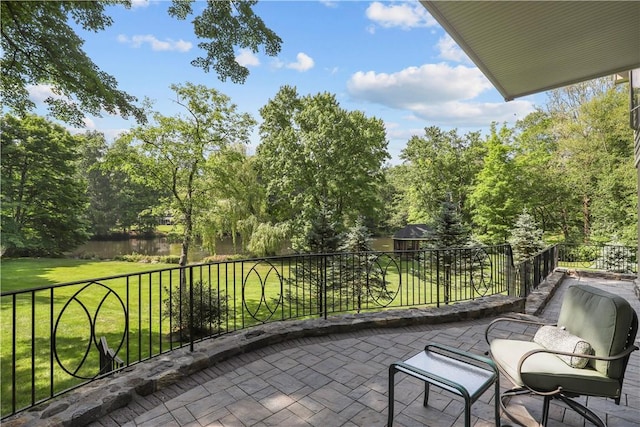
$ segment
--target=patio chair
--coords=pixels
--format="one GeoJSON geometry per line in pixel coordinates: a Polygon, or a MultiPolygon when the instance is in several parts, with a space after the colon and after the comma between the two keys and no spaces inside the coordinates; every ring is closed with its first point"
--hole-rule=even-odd
{"type": "Polygon", "coordinates": [[[627,300],[611,293],[586,285],[569,286],[563,300],[557,324],[547,325],[530,320],[501,318],[492,322],[485,331],[485,337],[490,346],[490,353],[500,372],[516,386],[500,396],[500,403],[505,414],[514,422],[524,425],[506,409],[505,401],[515,395],[531,394],[543,396],[542,427],[548,423],[549,405],[552,399],[559,399],[583,417],[598,426],[606,427],[605,422],[593,411],[574,398],[581,396],[594,396],[614,399],[617,405],[620,401],[623,381],[630,354],[638,348],[634,343],[638,327],[638,316],[627,300]],[[540,326],[532,341],[509,339],[489,339],[490,331],[499,323],[504,321],[515,322],[540,326]]]}

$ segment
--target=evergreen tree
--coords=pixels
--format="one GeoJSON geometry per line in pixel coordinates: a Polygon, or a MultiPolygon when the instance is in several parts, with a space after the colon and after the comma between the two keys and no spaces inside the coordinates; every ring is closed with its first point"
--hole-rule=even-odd
{"type": "Polygon", "coordinates": [[[369,302],[374,301],[384,304],[390,300],[384,277],[380,268],[376,268],[378,256],[373,252],[371,236],[361,216],[355,223],[345,234],[339,250],[344,253],[337,258],[338,264],[334,269],[339,272],[340,281],[332,281],[334,291],[339,294],[346,307],[352,307],[359,313],[369,302]]]}
{"type": "Polygon", "coordinates": [[[461,215],[457,212],[456,205],[450,201],[443,201],[440,210],[434,221],[433,231],[430,237],[431,245],[436,248],[459,248],[467,246],[470,240],[470,229],[462,221],[461,215]]]}
{"type": "Polygon", "coordinates": [[[525,209],[518,217],[515,224],[515,228],[511,232],[511,236],[509,240],[514,254],[514,264],[518,264],[532,257],[543,249],[545,245],[542,239],[543,231],[538,226],[533,216],[525,209]]]}

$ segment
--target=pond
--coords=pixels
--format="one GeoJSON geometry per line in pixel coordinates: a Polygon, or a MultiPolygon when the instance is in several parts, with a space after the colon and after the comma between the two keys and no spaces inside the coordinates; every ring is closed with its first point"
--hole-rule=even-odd
{"type": "MultiPolygon", "coordinates": [[[[71,257],[96,257],[102,259],[111,259],[117,256],[137,253],[143,255],[157,255],[164,256],[168,255],[179,256],[181,251],[181,244],[171,242],[165,237],[155,237],[147,239],[110,240],[106,241],[93,240],[85,243],[70,253],[71,257]]],[[[238,241],[238,250],[235,249],[231,238],[219,239],[216,244],[216,251],[218,255],[229,255],[238,253],[240,249],[238,241]]],[[[379,237],[372,240],[374,250],[383,251],[393,251],[393,240],[389,237],[379,237]]],[[[198,261],[210,255],[210,253],[197,245],[193,245],[193,249],[190,250],[189,257],[190,261],[198,261]]]]}

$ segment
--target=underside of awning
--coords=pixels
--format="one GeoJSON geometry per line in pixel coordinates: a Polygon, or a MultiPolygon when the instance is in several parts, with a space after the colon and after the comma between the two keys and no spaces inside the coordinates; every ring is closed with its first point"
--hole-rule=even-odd
{"type": "Polygon", "coordinates": [[[507,100],[633,69],[640,68],[640,1],[426,1],[420,1],[487,77],[503,96],[507,100]]]}

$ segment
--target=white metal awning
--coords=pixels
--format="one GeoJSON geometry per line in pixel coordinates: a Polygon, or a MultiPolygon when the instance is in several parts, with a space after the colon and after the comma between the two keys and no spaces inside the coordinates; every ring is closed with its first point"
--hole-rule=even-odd
{"type": "Polygon", "coordinates": [[[507,100],[633,69],[640,68],[640,1],[451,1],[426,1],[420,1],[487,77],[503,96],[507,100]]]}

